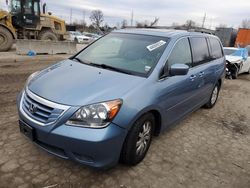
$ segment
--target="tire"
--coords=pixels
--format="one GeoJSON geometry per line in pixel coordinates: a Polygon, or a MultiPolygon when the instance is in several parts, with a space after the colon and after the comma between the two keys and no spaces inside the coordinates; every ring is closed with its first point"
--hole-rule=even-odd
{"type": "Polygon", "coordinates": [[[9,31],[9,30],[2,26],[0,26],[0,52],[7,51],[11,48],[14,42],[14,40],[12,35],[9,31]]]}
{"type": "Polygon", "coordinates": [[[41,40],[57,41],[58,41],[58,39],[56,35],[56,33],[55,35],[52,31],[46,30],[42,31],[39,33],[38,39],[41,40]]]}
{"type": "Polygon", "coordinates": [[[79,42],[77,38],[75,36],[74,42],[78,44],[79,42]]]}
{"type": "Polygon", "coordinates": [[[122,150],[121,154],[120,161],[121,162],[128,165],[135,165],[141,162],[144,158],[150,146],[152,138],[155,125],[155,119],[153,114],[149,113],[144,115],[136,121],[126,137],[122,150]]]}
{"type": "Polygon", "coordinates": [[[232,79],[237,79],[239,74],[239,69],[237,68],[235,68],[234,72],[232,74],[232,79]]]}
{"type": "Polygon", "coordinates": [[[209,109],[214,107],[217,101],[219,95],[220,89],[220,85],[218,82],[213,89],[213,90],[210,97],[208,102],[204,105],[204,107],[209,109]]]}

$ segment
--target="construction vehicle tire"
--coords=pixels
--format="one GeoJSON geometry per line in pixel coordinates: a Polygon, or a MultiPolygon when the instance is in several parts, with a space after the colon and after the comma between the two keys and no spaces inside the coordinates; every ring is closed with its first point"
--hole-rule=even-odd
{"type": "Polygon", "coordinates": [[[51,31],[46,30],[42,31],[41,31],[38,37],[39,40],[45,40],[54,41],[58,41],[58,40],[57,36],[51,31]]]}
{"type": "Polygon", "coordinates": [[[9,31],[9,30],[2,26],[0,26],[0,52],[7,51],[12,47],[14,40],[12,35],[9,31]]]}

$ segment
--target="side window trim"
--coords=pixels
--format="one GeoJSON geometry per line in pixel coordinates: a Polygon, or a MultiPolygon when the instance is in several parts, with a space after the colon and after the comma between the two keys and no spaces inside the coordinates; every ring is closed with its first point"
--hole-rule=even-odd
{"type": "Polygon", "coordinates": [[[190,68],[194,67],[193,58],[193,52],[191,46],[191,44],[190,37],[188,37],[189,44],[189,48],[191,53],[191,63],[190,68]]]}

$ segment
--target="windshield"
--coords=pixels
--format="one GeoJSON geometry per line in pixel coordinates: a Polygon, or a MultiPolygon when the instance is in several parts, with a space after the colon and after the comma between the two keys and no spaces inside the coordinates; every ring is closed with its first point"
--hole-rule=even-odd
{"type": "Polygon", "coordinates": [[[237,56],[242,56],[242,50],[238,49],[224,49],[225,56],[226,55],[237,56]]]}
{"type": "Polygon", "coordinates": [[[76,58],[80,59],[82,62],[87,63],[102,65],[106,65],[122,70],[129,72],[135,75],[147,76],[150,71],[154,68],[161,56],[167,46],[168,38],[164,37],[152,36],[133,34],[111,33],[100,39],[96,42],[91,45],[81,52],[76,58]]]}
{"type": "Polygon", "coordinates": [[[20,0],[12,0],[11,3],[11,12],[14,13],[20,13],[21,11],[21,4],[20,0]]]}

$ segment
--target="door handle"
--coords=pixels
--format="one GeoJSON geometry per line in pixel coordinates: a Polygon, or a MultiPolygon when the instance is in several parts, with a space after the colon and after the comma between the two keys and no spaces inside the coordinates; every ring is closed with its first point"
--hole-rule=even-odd
{"type": "Polygon", "coordinates": [[[204,72],[200,72],[199,75],[199,77],[203,77],[205,73],[204,72]]]}
{"type": "Polygon", "coordinates": [[[195,81],[193,80],[198,76],[194,75],[191,75],[190,78],[191,81],[195,81]]]}

